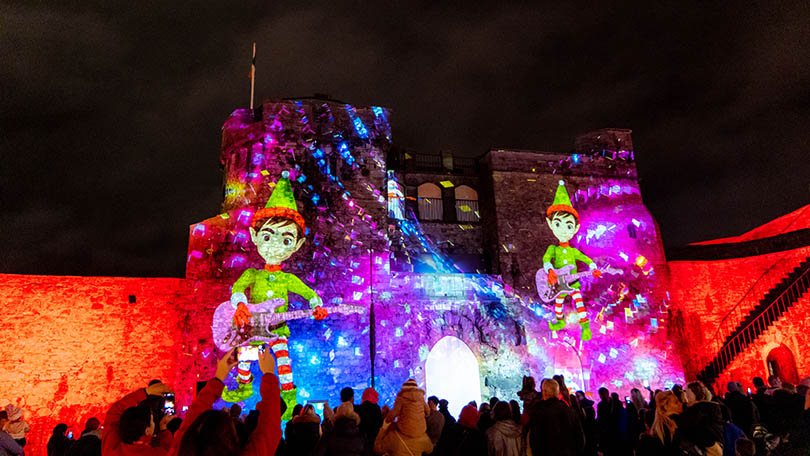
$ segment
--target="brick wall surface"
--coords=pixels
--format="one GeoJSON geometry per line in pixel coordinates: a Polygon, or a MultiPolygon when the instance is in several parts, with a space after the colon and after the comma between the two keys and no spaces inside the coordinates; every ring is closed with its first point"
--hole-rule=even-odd
{"type": "Polygon", "coordinates": [[[110,404],[132,390],[145,387],[150,379],[160,379],[171,385],[176,380],[179,322],[177,304],[184,299],[183,279],[39,276],[1,274],[0,279],[0,305],[3,309],[1,329],[0,359],[4,360],[3,373],[0,377],[0,399],[16,404],[22,408],[31,427],[26,455],[45,455],[44,447],[55,425],[61,422],[68,424],[79,435],[87,419],[94,416],[103,419],[110,404]],[[129,303],[129,295],[135,295],[135,303],[129,303]]]}
{"type": "Polygon", "coordinates": [[[689,353],[683,357],[684,367],[688,377],[694,378],[716,353],[709,351],[706,342],[724,340],[737,325],[741,318],[757,305],[764,295],[804,259],[810,256],[810,246],[789,251],[758,256],[711,261],[673,261],[668,263],[670,279],[669,289],[674,310],[682,314],[682,325],[678,325],[674,338],[683,344],[682,353],[689,353]],[[729,312],[728,323],[720,324],[729,312]]]}

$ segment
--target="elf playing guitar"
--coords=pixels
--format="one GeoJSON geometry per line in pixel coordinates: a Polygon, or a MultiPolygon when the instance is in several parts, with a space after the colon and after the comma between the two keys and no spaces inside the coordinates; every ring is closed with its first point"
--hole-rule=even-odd
{"type": "MultiPolygon", "coordinates": [[[[537,273],[539,278],[543,271],[546,275],[548,287],[554,289],[556,322],[550,322],[549,326],[552,331],[557,331],[565,327],[563,308],[565,297],[570,295],[576,308],[582,330],[581,340],[586,341],[592,338],[589,321],[584,305],[579,281],[558,280],[557,271],[564,269],[563,275],[577,274],[576,262],[580,261],[588,265],[591,275],[595,278],[599,278],[602,273],[597,267],[596,263],[577,249],[570,246],[569,242],[579,230],[580,224],[579,215],[572,205],[565,187],[564,181],[560,180],[553,203],[547,210],[547,222],[554,235],[559,241],[559,245],[550,245],[543,257],[543,269],[537,273]],[[568,290],[560,291],[555,288],[563,284],[568,290]]],[[[544,293],[542,287],[538,286],[538,292],[542,300],[544,293]]]]}
{"type": "MultiPolygon", "coordinates": [[[[255,345],[267,343],[276,356],[282,397],[287,405],[286,419],[290,418],[297,399],[297,390],[294,384],[288,349],[288,340],[290,332],[285,320],[271,322],[266,317],[266,313],[283,313],[288,311],[288,293],[292,292],[306,299],[313,310],[307,312],[317,320],[322,320],[328,316],[328,311],[321,307],[321,298],[309,287],[294,275],[282,271],[282,263],[299,250],[305,241],[305,221],[297,209],[289,179],[289,173],[284,171],[265,207],[253,215],[249,230],[252,241],[266,264],[262,270],[248,268],[236,281],[232,287],[230,301],[216,310],[212,329],[217,347],[234,347],[248,342],[255,345]],[[244,294],[249,288],[249,295],[244,294]]],[[[250,361],[238,364],[238,389],[224,391],[222,397],[226,402],[239,402],[253,395],[253,377],[250,371],[250,361]]]]}

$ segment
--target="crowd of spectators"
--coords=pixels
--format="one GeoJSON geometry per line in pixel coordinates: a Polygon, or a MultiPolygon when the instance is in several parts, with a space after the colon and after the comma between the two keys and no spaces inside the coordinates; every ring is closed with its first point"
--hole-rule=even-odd
{"type": "MultiPolygon", "coordinates": [[[[222,394],[224,381],[236,363],[230,353],[218,361],[215,377],[200,391],[183,419],[163,413],[163,396],[171,390],[158,380],[124,397],[111,406],[104,419],[90,418],[81,433],[75,437],[66,424],[57,424],[47,445],[47,456],[149,455],[212,456],[227,455],[300,456],[415,456],[431,454],[441,456],[542,456],[679,456],[789,456],[810,454],[810,377],[795,386],[772,376],[767,384],[758,376],[752,382],[755,389],[745,392],[738,382],[729,382],[723,398],[699,381],[667,390],[635,389],[624,400],[604,387],[598,390],[598,405],[583,391],[570,392],[562,376],[541,380],[539,391],[533,377],[524,377],[518,400],[502,401],[495,397],[486,402],[465,404],[457,418],[450,413],[448,401],[424,393],[412,378],[404,383],[391,408],[378,405],[378,393],[372,388],[365,389],[358,404],[351,388],[342,389],[338,407],[297,405],[282,432],[281,417],[286,410],[280,392],[273,354],[261,353],[258,365],[264,374],[260,386],[261,402],[245,417],[238,405],[214,411],[213,404],[222,394]]],[[[24,455],[28,426],[20,409],[10,404],[0,414],[0,455],[24,455]]]]}

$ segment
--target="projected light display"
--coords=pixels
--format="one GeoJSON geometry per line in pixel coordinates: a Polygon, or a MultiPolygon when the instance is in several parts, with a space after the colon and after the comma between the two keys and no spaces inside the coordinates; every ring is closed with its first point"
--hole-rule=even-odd
{"type": "MultiPolygon", "coordinates": [[[[463,385],[465,400],[517,398],[523,374],[540,378],[562,373],[571,388],[592,392],[602,385],[623,392],[648,382],[658,387],[683,380],[679,361],[666,337],[667,303],[654,269],[663,259],[655,224],[641,201],[636,180],[611,170],[607,177],[557,177],[555,172],[601,166],[609,169],[612,160],[628,160],[632,157],[585,155],[553,162],[538,172],[533,169],[502,175],[495,184],[522,190],[512,209],[509,200],[499,199],[509,219],[498,228],[515,236],[499,248],[501,260],[512,259],[511,280],[495,275],[462,273],[440,247],[446,240],[426,232],[395,173],[386,168],[384,152],[391,140],[384,108],[363,109],[331,103],[282,102],[265,105],[262,123],[235,113],[224,128],[223,153],[226,175],[225,213],[192,227],[187,275],[232,286],[213,322],[217,354],[232,346],[268,343],[279,359],[279,372],[289,410],[295,402],[338,401],[339,390],[348,385],[359,391],[373,384],[388,405],[405,380],[412,377],[431,394],[448,395],[456,392],[440,380],[443,367],[459,363],[453,385],[463,385]],[[531,276],[519,272],[515,265],[530,264],[531,276]],[[539,219],[519,215],[537,207],[539,219]],[[431,274],[414,272],[420,265],[430,265],[431,274]]],[[[234,401],[250,411],[259,399],[251,386],[262,376],[256,363],[243,363],[227,382],[220,407],[234,401]]],[[[449,176],[441,178],[443,187],[462,185],[449,176]]],[[[463,406],[461,394],[450,403],[451,410],[463,406]]]]}

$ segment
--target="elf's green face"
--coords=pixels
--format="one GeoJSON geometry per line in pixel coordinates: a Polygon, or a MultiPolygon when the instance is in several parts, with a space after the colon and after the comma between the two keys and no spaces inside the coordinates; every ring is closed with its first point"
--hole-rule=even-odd
{"type": "Polygon", "coordinates": [[[580,226],[575,216],[572,214],[565,212],[558,212],[553,214],[553,219],[546,219],[549,226],[555,236],[559,241],[561,243],[569,242],[579,230],[580,226]]]}
{"type": "Polygon", "coordinates": [[[299,238],[298,229],[294,223],[289,223],[281,222],[272,224],[268,221],[256,232],[252,227],[249,229],[252,241],[256,245],[258,252],[268,265],[279,265],[285,261],[303,245],[305,238],[299,238]]]}

